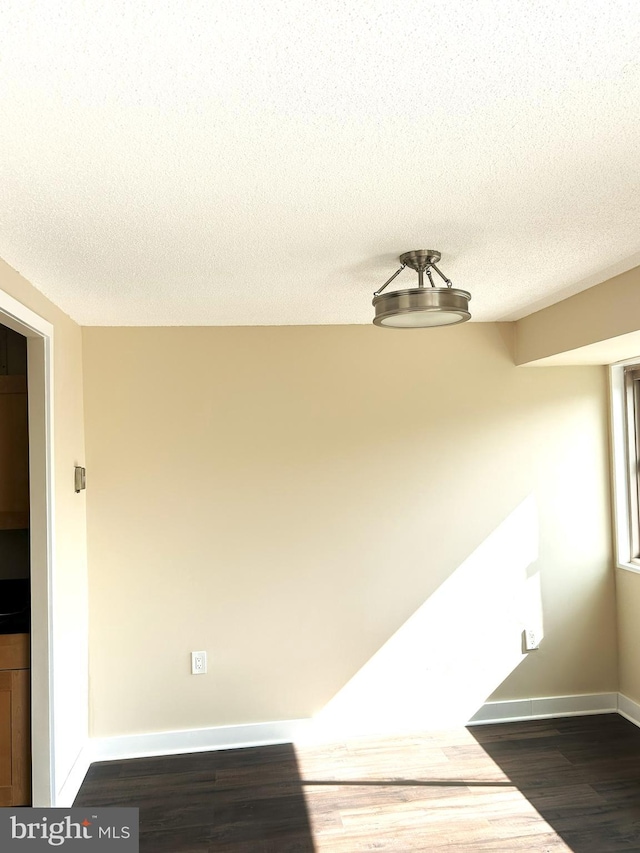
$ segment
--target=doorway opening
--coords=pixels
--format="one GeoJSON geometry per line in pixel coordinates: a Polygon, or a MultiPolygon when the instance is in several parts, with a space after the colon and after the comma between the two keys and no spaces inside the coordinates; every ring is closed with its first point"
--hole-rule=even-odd
{"type": "Polygon", "coordinates": [[[30,569],[29,504],[29,446],[27,368],[27,338],[0,323],[0,741],[3,745],[0,755],[0,804],[6,806],[31,806],[30,691],[30,569]]]}
{"type": "MultiPolygon", "coordinates": [[[[30,635],[31,753],[31,804],[40,807],[55,805],[55,733],[53,715],[53,652],[52,619],[54,502],[53,491],[53,380],[52,369],[53,325],[6,293],[0,290],[0,325],[26,339],[26,400],[28,427],[28,522],[26,547],[23,534],[14,534],[15,541],[9,545],[16,553],[28,551],[30,606],[30,635]]],[[[25,512],[19,506],[16,512],[25,512]]]]}

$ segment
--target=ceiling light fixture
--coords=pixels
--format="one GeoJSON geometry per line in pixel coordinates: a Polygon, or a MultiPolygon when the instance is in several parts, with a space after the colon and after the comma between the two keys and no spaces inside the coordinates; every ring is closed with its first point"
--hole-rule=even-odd
{"type": "Polygon", "coordinates": [[[441,258],[440,252],[433,250],[414,250],[402,254],[399,258],[401,266],[374,295],[372,303],[375,309],[374,325],[395,328],[421,328],[456,324],[469,320],[471,316],[467,306],[472,296],[466,291],[453,288],[452,283],[440,270],[436,265],[441,258]],[[381,295],[383,291],[400,273],[407,266],[418,272],[418,288],[394,291],[381,295]],[[446,283],[446,287],[436,287],[433,280],[432,269],[446,283]],[[425,273],[431,286],[425,287],[424,280],[425,273]]]}

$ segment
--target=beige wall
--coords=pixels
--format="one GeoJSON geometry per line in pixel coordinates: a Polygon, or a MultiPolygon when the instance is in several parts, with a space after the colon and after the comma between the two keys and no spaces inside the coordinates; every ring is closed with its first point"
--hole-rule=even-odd
{"type": "Polygon", "coordinates": [[[53,475],[55,508],[54,541],[54,595],[52,617],[55,659],[54,725],[57,748],[55,774],[57,789],[63,783],[87,737],[87,588],[85,495],[75,495],[73,483],[73,467],[84,460],[84,432],[82,386],[82,343],[80,327],[42,295],[14,270],[0,260],[0,288],[53,325],[54,443],[53,475]]]}
{"type": "Polygon", "coordinates": [[[97,736],[307,717],[320,712],[338,692],[355,708],[372,688],[352,677],[369,661],[387,659],[376,689],[413,698],[411,683],[420,685],[428,704],[437,705],[451,677],[462,685],[471,662],[480,675],[465,702],[616,690],[616,639],[607,470],[606,376],[603,368],[515,368],[506,345],[507,329],[496,325],[474,324],[459,328],[403,333],[367,327],[141,328],[83,328],[90,584],[91,731],[97,736]],[[520,654],[520,600],[539,576],[545,636],[539,652],[520,654]],[[204,678],[189,675],[189,651],[207,649],[210,669],[204,678]],[[442,620],[445,633],[428,634],[432,620],[442,620]]]}
{"type": "MultiPolygon", "coordinates": [[[[540,365],[583,364],[609,364],[628,359],[640,358],[640,266],[522,319],[515,324],[516,332],[515,361],[520,364],[535,363],[540,365]]],[[[619,568],[616,573],[618,650],[619,654],[619,691],[640,704],[640,623],[637,616],[640,611],[640,574],[619,568]]]]}
{"type": "Polygon", "coordinates": [[[619,648],[619,692],[640,704],[640,621],[637,616],[640,611],[640,574],[624,569],[618,569],[616,575],[619,648]]]}

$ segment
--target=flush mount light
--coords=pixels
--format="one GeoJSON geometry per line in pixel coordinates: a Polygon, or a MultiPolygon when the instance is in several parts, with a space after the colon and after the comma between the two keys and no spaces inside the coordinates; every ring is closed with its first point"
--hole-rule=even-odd
{"type": "Polygon", "coordinates": [[[472,296],[466,291],[453,288],[452,283],[440,270],[436,265],[441,259],[440,252],[433,250],[414,250],[402,254],[399,258],[401,266],[374,295],[372,303],[375,309],[374,325],[396,328],[421,328],[456,324],[469,320],[471,316],[467,306],[472,296]],[[418,272],[418,288],[394,291],[381,295],[383,291],[400,273],[407,266],[418,272]],[[446,287],[435,287],[432,275],[433,269],[446,284],[446,287]],[[431,286],[425,287],[424,280],[425,273],[431,286]]]}

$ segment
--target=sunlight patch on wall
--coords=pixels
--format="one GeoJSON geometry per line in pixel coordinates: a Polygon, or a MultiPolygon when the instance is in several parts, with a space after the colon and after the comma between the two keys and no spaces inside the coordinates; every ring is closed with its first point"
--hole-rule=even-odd
{"type": "MultiPolygon", "coordinates": [[[[530,494],[481,544],[314,718],[313,736],[325,737],[451,727],[466,723],[493,692],[524,659],[522,640],[524,627],[533,627],[542,638],[542,613],[539,575],[534,566],[538,556],[538,519],[535,498],[530,494]]],[[[429,555],[427,542],[425,548],[425,572],[428,568],[429,555]]]]}

